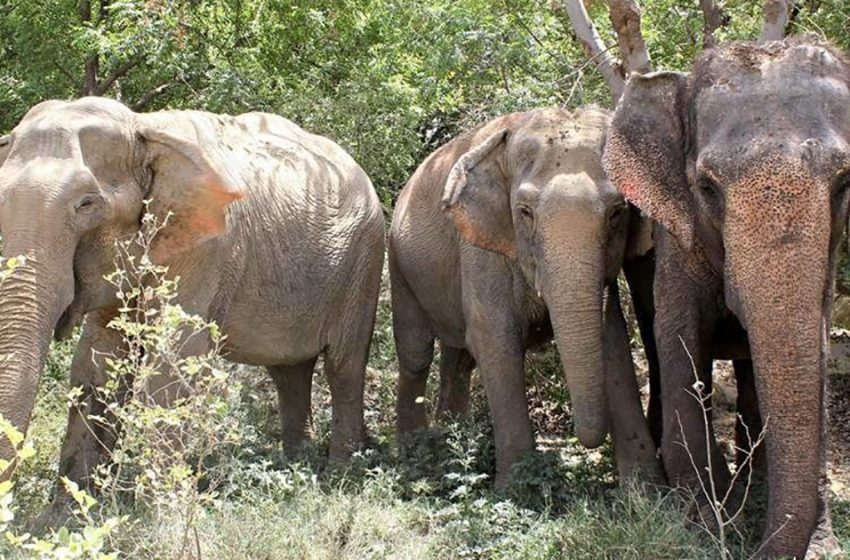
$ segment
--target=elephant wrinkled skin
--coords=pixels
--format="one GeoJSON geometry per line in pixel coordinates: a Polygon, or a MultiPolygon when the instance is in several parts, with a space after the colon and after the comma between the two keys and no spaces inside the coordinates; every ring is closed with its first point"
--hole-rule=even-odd
{"type": "Polygon", "coordinates": [[[508,482],[512,465],[535,445],[528,414],[524,375],[525,349],[555,339],[567,377],[578,438],[587,446],[598,446],[610,429],[614,437],[620,475],[658,474],[653,444],[640,402],[615,282],[625,255],[636,260],[649,248],[640,244],[641,220],[630,220],[630,208],[607,180],[600,161],[609,114],[593,107],[572,113],[555,108],[501,116],[439,149],[419,167],[399,196],[389,237],[389,251],[394,330],[400,369],[397,410],[400,433],[426,426],[427,412],[423,397],[437,337],[441,345],[439,414],[461,414],[468,406],[470,372],[475,364],[479,365],[495,429],[498,486],[508,482]]]}
{"type": "Polygon", "coordinates": [[[713,357],[734,357],[740,393],[749,393],[753,411],[742,410],[753,436],[765,426],[769,498],[761,555],[800,557],[837,550],[828,512],[825,466],[825,392],[828,337],[838,245],[847,219],[850,172],[850,62],[830,46],[799,39],[764,44],[733,43],[705,52],[688,75],[666,72],[632,77],[615,113],[605,155],[606,170],[619,191],[656,221],[655,331],[660,362],[663,419],[662,458],[670,483],[699,490],[697,475],[711,464],[721,491],[730,478],[713,433],[705,433],[701,409],[691,394],[696,374],[710,393],[713,357]]]}
{"type": "MultiPolygon", "coordinates": [[[[138,115],[118,102],[102,98],[84,98],[73,102],[49,101],[33,107],[0,146],[0,223],[6,256],[27,256],[26,263],[0,289],[0,353],[10,358],[0,366],[0,412],[23,432],[27,430],[41,370],[52,334],[63,336],[85,319],[71,372],[72,384],[83,388],[83,405],[71,408],[59,473],[83,484],[104,455],[102,444],[110,441],[102,426],[83,417],[103,410],[94,398],[95,388],[105,380],[104,354],[116,353],[122,343],[119,334],[105,326],[117,312],[115,289],[103,277],[114,269],[117,241],[138,233],[145,198],[161,224],[168,212],[174,213],[153,240],[152,255],[181,279],[177,304],[222,326],[228,360],[267,367],[277,386],[285,443],[296,444],[310,434],[310,385],[316,356],[323,353],[332,396],[333,420],[330,457],[343,458],[363,442],[363,384],[383,260],[384,226],[381,205],[367,175],[340,147],[277,116],[253,112],[235,117],[192,111],[167,111],[138,115]]],[[[0,457],[8,459],[13,452],[6,441],[0,448],[0,457]]],[[[189,350],[202,353],[204,341],[189,350]]]]}

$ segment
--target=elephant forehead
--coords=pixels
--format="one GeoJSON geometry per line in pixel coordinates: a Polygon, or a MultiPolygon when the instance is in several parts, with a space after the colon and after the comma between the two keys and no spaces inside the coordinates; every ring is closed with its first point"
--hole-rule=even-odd
{"type": "Polygon", "coordinates": [[[81,189],[89,188],[97,183],[88,169],[81,165],[75,165],[71,160],[43,157],[39,157],[29,161],[24,165],[4,167],[0,175],[0,192],[4,201],[11,195],[23,194],[27,193],[49,202],[51,192],[55,193],[65,189],[69,186],[74,185],[81,189]]]}
{"type": "Polygon", "coordinates": [[[540,191],[539,212],[544,213],[548,211],[558,212],[571,211],[594,214],[604,213],[610,206],[623,200],[622,196],[607,180],[583,171],[573,173],[562,173],[551,176],[545,188],[540,191]]]}
{"type": "Polygon", "coordinates": [[[844,84],[831,78],[817,78],[806,82],[783,86],[779,81],[760,82],[744,88],[739,88],[720,85],[699,92],[696,97],[692,119],[695,129],[697,146],[706,145],[715,135],[722,134],[732,140],[749,136],[776,135],[787,135],[789,131],[805,137],[817,136],[822,130],[831,129],[841,131],[845,136],[850,134],[850,93],[844,84]]]}
{"type": "Polygon", "coordinates": [[[825,47],[808,44],[784,44],[771,46],[732,45],[707,56],[697,64],[691,82],[692,122],[695,132],[696,147],[700,148],[720,134],[728,144],[740,139],[772,135],[778,138],[796,135],[801,140],[822,136],[825,130],[834,129],[846,138],[850,133],[850,68],[845,60],[825,47]]]}
{"type": "Polygon", "coordinates": [[[89,165],[97,165],[105,162],[130,161],[132,153],[132,130],[129,124],[120,122],[95,114],[70,111],[53,111],[28,122],[23,126],[15,130],[9,160],[27,161],[39,157],[46,157],[82,161],[89,165]]]}
{"type": "Polygon", "coordinates": [[[696,168],[701,174],[706,175],[723,187],[750,181],[757,175],[773,173],[774,177],[785,182],[800,181],[806,182],[813,181],[820,184],[830,184],[840,175],[850,169],[850,147],[845,137],[831,127],[824,125],[801,130],[787,127],[775,131],[741,134],[736,125],[719,129],[706,145],[702,146],[696,157],[696,168]]]}

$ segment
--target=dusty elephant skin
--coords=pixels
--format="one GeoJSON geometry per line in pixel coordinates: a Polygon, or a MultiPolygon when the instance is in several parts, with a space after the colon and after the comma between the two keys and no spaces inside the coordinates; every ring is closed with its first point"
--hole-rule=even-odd
{"type": "MultiPolygon", "coordinates": [[[[601,155],[609,113],[588,107],[573,113],[555,108],[502,116],[440,148],[421,165],[399,196],[389,238],[394,330],[400,366],[397,409],[400,433],[425,426],[428,412],[422,398],[437,338],[441,345],[439,415],[465,413],[468,404],[470,371],[479,365],[495,429],[498,486],[509,481],[510,470],[523,453],[535,448],[528,414],[524,374],[524,354],[528,347],[553,339],[557,343],[570,390],[577,434],[583,445],[598,446],[609,431],[613,432],[620,475],[657,474],[655,450],[641,406],[615,281],[625,254],[628,262],[645,259],[647,235],[640,236],[642,222],[630,219],[630,208],[607,180],[601,166],[601,155]]],[[[651,280],[651,265],[635,267],[633,278],[651,280]]]]}
{"type": "MultiPolygon", "coordinates": [[[[368,177],[344,151],[331,141],[308,133],[282,117],[254,112],[236,117],[188,111],[135,114],[118,102],[100,98],[84,98],[74,102],[48,101],[33,107],[9,136],[0,141],[0,223],[6,256],[27,256],[27,262],[0,289],[0,354],[10,357],[0,371],[0,412],[22,431],[27,429],[44,360],[52,335],[62,336],[85,318],[71,373],[72,384],[83,389],[86,412],[97,415],[104,407],[93,399],[94,388],[105,381],[104,353],[114,353],[122,343],[117,333],[105,327],[118,310],[115,290],[103,277],[114,269],[116,241],[137,233],[145,199],[151,199],[151,211],[162,221],[169,211],[174,214],[154,239],[152,254],[182,280],[177,302],[187,310],[219,323],[227,337],[225,352],[232,361],[266,366],[277,384],[285,441],[295,445],[309,435],[311,374],[318,355],[323,353],[332,396],[333,418],[330,457],[341,459],[362,443],[364,373],[376,306],[384,249],[384,227],[381,206],[368,177]]],[[[110,436],[97,424],[88,427],[79,407],[71,409],[59,473],[83,484],[102,457],[110,436]]],[[[12,449],[4,441],[0,455],[8,459],[12,449]]],[[[202,353],[206,340],[187,350],[202,353]]]]}
{"type": "Polygon", "coordinates": [[[690,74],[660,73],[632,78],[615,114],[605,156],[606,170],[621,193],[656,220],[655,331],[661,365],[663,416],[662,459],[671,484],[696,486],[694,468],[681,444],[684,433],[698,470],[708,466],[705,438],[709,438],[716,481],[728,483],[728,473],[712,433],[706,435],[698,403],[688,394],[695,382],[695,370],[710,392],[712,357],[735,357],[740,381],[754,375],[754,386],[745,382],[741,391],[757,395],[758,410],[750,412],[751,430],[758,431],[764,418],[769,491],[768,512],[760,554],[768,556],[814,556],[837,550],[828,512],[825,466],[825,366],[837,249],[846,222],[850,181],[850,63],[831,47],[802,40],[762,44],[730,44],[703,54],[690,74]]]}

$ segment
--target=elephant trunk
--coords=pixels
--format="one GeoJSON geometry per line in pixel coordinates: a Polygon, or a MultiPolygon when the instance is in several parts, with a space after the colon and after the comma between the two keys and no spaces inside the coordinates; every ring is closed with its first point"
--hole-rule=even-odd
{"type": "Polygon", "coordinates": [[[547,263],[552,270],[543,280],[544,296],[546,300],[556,342],[567,380],[573,411],[573,421],[578,439],[586,447],[600,446],[607,434],[607,416],[602,349],[603,333],[603,292],[604,252],[601,247],[584,248],[579,254],[561,244],[558,256],[547,263]]]}
{"type": "MultiPolygon", "coordinates": [[[[20,245],[7,242],[5,255],[26,256],[24,264],[19,265],[0,285],[0,414],[22,433],[26,433],[35,401],[40,374],[48,351],[54,328],[61,314],[71,303],[74,291],[73,284],[72,251],[51,250],[49,254],[20,250],[20,245]],[[67,261],[65,269],[55,267],[62,260],[67,261]]],[[[7,437],[0,437],[0,459],[14,461],[15,450],[7,437]]],[[[11,467],[0,473],[0,479],[7,479],[11,473],[11,467]]]]}
{"type": "MultiPolygon", "coordinates": [[[[819,224],[829,224],[828,218],[807,223],[816,224],[802,235],[806,242],[759,244],[750,252],[728,251],[726,282],[739,315],[747,329],[751,349],[760,410],[765,426],[770,490],[763,554],[803,558],[819,517],[819,486],[821,477],[825,475],[825,386],[829,299],[828,278],[829,231],[819,224]]],[[[743,246],[733,242],[744,238],[733,239],[730,234],[726,247],[743,246]]],[[[749,246],[754,246],[753,235],[746,236],[749,246]]]]}
{"type": "MultiPolygon", "coordinates": [[[[803,557],[817,520],[819,480],[824,467],[824,443],[823,439],[825,374],[825,330],[821,301],[814,302],[807,312],[797,305],[786,305],[793,299],[803,299],[789,294],[782,301],[787,303],[772,311],[773,316],[758,320],[755,314],[750,315],[748,321],[752,326],[749,331],[759,402],[767,433],[766,444],[771,489],[768,508],[767,538],[772,531],[782,528],[768,543],[769,549],[783,556],[803,557]],[[781,320],[786,314],[793,319],[793,325],[781,320]],[[790,306],[799,312],[787,313],[790,306]]],[[[765,300],[763,305],[777,304],[777,300],[765,300]]]]}

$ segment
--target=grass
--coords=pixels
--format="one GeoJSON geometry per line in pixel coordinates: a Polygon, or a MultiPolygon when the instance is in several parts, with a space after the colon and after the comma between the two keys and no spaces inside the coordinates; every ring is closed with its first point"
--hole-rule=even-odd
{"type": "MultiPolygon", "coordinates": [[[[185,547],[183,513],[175,509],[147,509],[126,504],[119,513],[128,516],[109,544],[127,558],[318,559],[404,558],[488,559],[717,558],[709,540],[686,522],[688,503],[676,493],[638,486],[617,487],[611,445],[589,451],[581,448],[571,435],[568,398],[556,353],[552,349],[528,358],[531,415],[539,436],[539,450],[517,467],[515,484],[503,492],[492,489],[493,462],[492,431],[481,386],[475,381],[471,416],[457,423],[433,427],[398,445],[393,431],[396,369],[387,301],[381,302],[368,374],[366,413],[370,445],[345,465],[329,465],[325,459],[329,433],[329,394],[323,376],[317,372],[314,387],[315,442],[302,454],[288,458],[279,447],[275,389],[263,370],[234,365],[243,384],[235,411],[245,432],[242,446],[229,455],[214,458],[223,479],[213,499],[194,520],[192,546],[185,547]]],[[[67,378],[74,342],[55,344],[42,379],[30,437],[37,450],[36,458],[19,470],[16,497],[19,514],[15,524],[39,532],[49,528],[31,526],[53,492],[61,440],[64,432],[67,378]]],[[[834,523],[844,546],[850,549],[850,501],[834,500],[834,523]]],[[[429,398],[435,397],[436,370],[430,379],[429,398]]],[[[759,539],[751,530],[743,547],[759,539]]],[[[114,508],[102,513],[115,516],[114,508]]]]}

